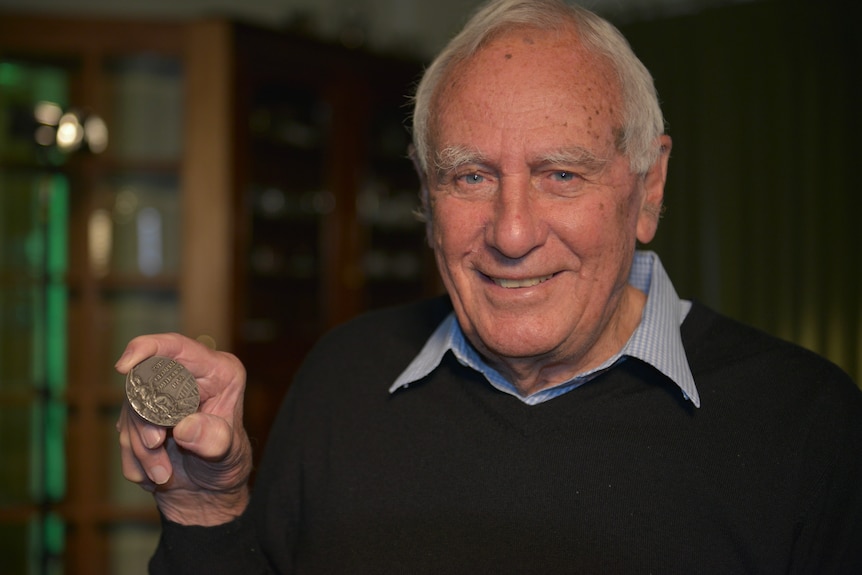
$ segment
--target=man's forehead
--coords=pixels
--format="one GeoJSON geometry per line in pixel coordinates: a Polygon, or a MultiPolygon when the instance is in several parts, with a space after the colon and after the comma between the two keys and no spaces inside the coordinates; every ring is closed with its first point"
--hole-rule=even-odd
{"type": "Polygon", "coordinates": [[[504,74],[507,68],[524,68],[528,72],[551,73],[568,76],[572,83],[596,83],[602,85],[602,92],[616,96],[620,88],[613,64],[609,58],[584,44],[576,30],[569,28],[553,31],[524,26],[507,29],[492,36],[470,56],[454,67],[450,73],[450,85],[457,87],[460,75],[464,73],[474,73],[478,70],[483,70],[490,74],[504,74]]]}
{"type": "Polygon", "coordinates": [[[619,123],[618,112],[621,99],[619,79],[608,59],[584,48],[574,33],[557,33],[542,37],[537,30],[518,28],[497,36],[468,58],[451,69],[434,101],[439,116],[450,113],[468,113],[472,116],[517,114],[529,112],[531,108],[557,106],[560,112],[570,111],[579,105],[594,121],[609,120],[619,123]]]}

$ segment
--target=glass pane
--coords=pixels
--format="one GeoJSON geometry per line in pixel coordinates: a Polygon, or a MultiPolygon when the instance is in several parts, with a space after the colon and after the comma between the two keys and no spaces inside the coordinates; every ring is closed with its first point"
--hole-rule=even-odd
{"type": "Polygon", "coordinates": [[[21,282],[4,282],[0,295],[0,339],[3,343],[0,347],[0,392],[26,392],[32,390],[33,383],[31,365],[35,351],[33,339],[37,336],[38,327],[33,320],[41,311],[41,298],[38,292],[34,293],[32,287],[21,282]]]}
{"type": "Polygon", "coordinates": [[[172,176],[130,176],[115,178],[109,186],[107,205],[93,214],[90,223],[90,257],[96,276],[103,276],[112,272],[121,276],[141,276],[145,277],[174,276],[179,272],[181,248],[179,191],[177,178],[172,176]]]}
{"type": "Polygon", "coordinates": [[[249,347],[243,353],[254,353],[250,347],[289,345],[286,341],[294,334],[312,337],[320,328],[323,318],[320,302],[324,269],[322,236],[324,220],[335,207],[335,197],[327,188],[325,164],[327,141],[332,119],[332,111],[313,89],[291,83],[265,82],[255,86],[250,96],[249,133],[251,147],[248,154],[249,178],[244,188],[251,216],[248,252],[244,257],[247,278],[244,307],[246,314],[242,322],[242,339],[249,347]]]}
{"type": "Polygon", "coordinates": [[[180,320],[179,301],[175,292],[132,292],[115,294],[107,301],[110,351],[105,367],[106,380],[119,389],[123,385],[122,378],[113,368],[113,361],[119,357],[129,341],[138,335],[169,332],[176,332],[180,330],[180,320]]]}
{"type": "Polygon", "coordinates": [[[0,59],[0,160],[11,163],[53,165],[62,163],[63,157],[56,145],[56,132],[62,109],[68,105],[68,72],[61,68],[45,65],[38,65],[4,59],[0,59]]]}
{"type": "Polygon", "coordinates": [[[31,519],[0,524],[0,553],[2,573],[12,575],[38,574],[43,575],[58,575],[62,573],[62,544],[57,545],[58,534],[62,539],[62,524],[55,515],[50,514],[43,517],[35,517],[31,519]]]}
{"type": "Polygon", "coordinates": [[[157,525],[150,526],[138,525],[123,525],[114,527],[110,530],[111,566],[110,572],[115,575],[146,575],[148,562],[154,551],[158,542],[160,531],[157,525]]]}
{"type": "Polygon", "coordinates": [[[54,66],[0,60],[0,259],[0,463],[0,506],[11,511],[0,525],[0,570],[5,573],[60,573],[63,542],[63,522],[45,509],[63,497],[65,490],[65,407],[63,400],[66,372],[66,285],[68,229],[68,190],[66,177],[55,170],[65,160],[56,143],[57,125],[63,108],[68,104],[68,73],[54,66]]]}
{"type": "Polygon", "coordinates": [[[25,574],[30,572],[28,568],[33,552],[29,525],[25,523],[10,523],[8,524],[0,524],[0,555],[2,559],[4,572],[25,574]]]}
{"type": "Polygon", "coordinates": [[[175,161],[179,159],[182,147],[182,127],[183,89],[180,65],[177,59],[154,55],[145,55],[116,60],[110,64],[111,92],[108,100],[113,102],[113,111],[108,122],[110,133],[109,153],[118,158],[139,161],[175,161]]]}
{"type": "Polygon", "coordinates": [[[136,293],[132,294],[115,295],[111,300],[114,350],[112,357],[118,357],[130,339],[138,335],[152,333],[159,333],[171,331],[178,331],[180,322],[178,297],[171,293],[136,293]]]}
{"type": "Polygon", "coordinates": [[[0,273],[0,408],[4,416],[0,422],[0,447],[4,462],[1,498],[9,497],[18,502],[30,501],[37,502],[58,499],[63,493],[64,472],[63,457],[64,409],[60,401],[65,375],[65,287],[62,282],[66,266],[65,241],[66,237],[67,191],[63,177],[0,172],[0,273]]]}
{"type": "Polygon", "coordinates": [[[38,459],[34,462],[32,457],[34,450],[38,456],[38,450],[31,433],[34,421],[33,409],[27,406],[0,406],[0,452],[2,456],[3,462],[0,466],[0,506],[31,503],[30,483],[33,470],[31,466],[38,463],[38,459]]]}

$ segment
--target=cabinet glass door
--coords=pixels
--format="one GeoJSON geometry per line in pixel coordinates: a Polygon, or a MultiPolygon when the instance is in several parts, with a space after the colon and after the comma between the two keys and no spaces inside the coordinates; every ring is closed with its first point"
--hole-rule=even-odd
{"type": "Polygon", "coordinates": [[[176,54],[54,52],[18,58],[7,57],[0,51],[0,572],[22,574],[142,574],[159,536],[158,517],[150,495],[123,479],[114,424],[124,400],[122,377],[113,370],[114,362],[130,338],[145,333],[180,330],[179,276],[181,269],[180,179],[183,91],[181,60],[176,54]]]}
{"type": "Polygon", "coordinates": [[[69,196],[68,181],[61,169],[63,158],[56,145],[58,113],[67,103],[68,74],[61,68],[0,59],[0,460],[0,552],[4,572],[25,574],[60,573],[65,527],[54,507],[65,495],[66,481],[64,450],[66,362],[66,297],[67,237],[69,196]]]}

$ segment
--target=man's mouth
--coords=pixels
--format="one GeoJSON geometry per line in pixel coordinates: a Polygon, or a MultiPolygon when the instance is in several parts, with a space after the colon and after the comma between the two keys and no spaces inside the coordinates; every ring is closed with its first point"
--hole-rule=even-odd
{"type": "Polygon", "coordinates": [[[507,289],[524,288],[536,286],[553,277],[553,273],[542,277],[519,279],[512,279],[492,278],[492,281],[499,286],[507,289]]]}

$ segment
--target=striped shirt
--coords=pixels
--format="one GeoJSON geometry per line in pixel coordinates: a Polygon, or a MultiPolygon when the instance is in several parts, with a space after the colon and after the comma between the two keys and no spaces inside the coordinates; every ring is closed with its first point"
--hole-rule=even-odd
{"type": "Polygon", "coordinates": [[[459,362],[483,374],[491,385],[501,391],[512,395],[529,405],[534,405],[561,395],[587,382],[629,357],[636,358],[649,364],[665,375],[677,385],[684,397],[699,408],[700,400],[682,343],[680,327],[691,307],[691,302],[679,298],[656,253],[648,251],[638,251],[635,255],[628,283],[647,294],[647,299],[640,323],[621,350],[598,367],[577,375],[569,380],[524,396],[496,370],[486,363],[467,340],[453,312],[437,327],[419,353],[389,388],[391,393],[429,375],[439,364],[446,352],[451,350],[459,362]]]}

